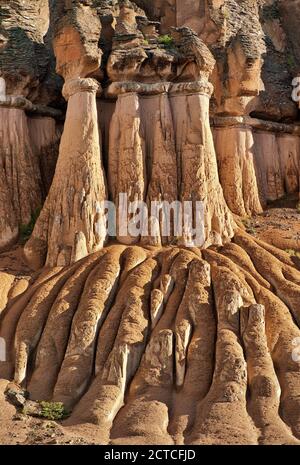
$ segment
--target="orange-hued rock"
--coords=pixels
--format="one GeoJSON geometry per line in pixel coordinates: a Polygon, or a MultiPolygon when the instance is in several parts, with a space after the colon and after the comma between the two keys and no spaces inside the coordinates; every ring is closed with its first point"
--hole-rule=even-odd
{"type": "Polygon", "coordinates": [[[55,26],[55,36],[53,42],[53,46],[56,59],[56,72],[66,80],[81,77],[85,77],[94,71],[100,66],[101,60],[101,52],[98,45],[99,36],[101,31],[101,24],[95,10],[88,5],[76,2],[78,4],[65,7],[63,16],[58,18],[57,24],[55,26]]]}
{"type": "Polygon", "coordinates": [[[52,1],[7,0],[0,13],[0,443],[136,445],[300,445],[300,234],[299,230],[300,136],[296,103],[300,56],[295,34],[299,28],[300,0],[288,8],[276,0],[78,0],[52,1]],[[20,243],[14,246],[20,228],[20,243]]]}
{"type": "Polygon", "coordinates": [[[278,134],[277,137],[278,148],[281,171],[282,176],[286,193],[288,194],[296,192],[300,192],[300,138],[298,135],[286,134],[278,134]]]}
{"type": "MultiPolygon", "coordinates": [[[[167,92],[163,92],[152,96],[147,96],[140,100],[142,120],[146,146],[146,166],[148,167],[149,177],[148,186],[146,196],[148,208],[151,209],[151,202],[168,202],[171,204],[178,199],[178,176],[177,157],[175,143],[175,138],[173,121],[170,102],[167,92]]],[[[152,238],[155,244],[164,244],[168,242],[168,232],[162,220],[156,226],[159,232],[156,239],[152,238]]],[[[169,241],[171,240],[172,230],[172,225],[170,225],[169,241]]],[[[146,242],[151,242],[151,237],[145,238],[146,242]]],[[[149,222],[149,227],[156,227],[149,222]]]]}
{"type": "Polygon", "coordinates": [[[300,283],[300,274],[286,254],[238,231],[232,244],[202,252],[202,257],[192,249],[176,247],[153,247],[149,250],[136,246],[112,245],[64,269],[45,270],[33,279],[27,290],[11,304],[4,308],[5,318],[0,328],[0,337],[7,337],[11,355],[6,363],[0,362],[0,374],[10,378],[13,371],[15,381],[27,388],[32,399],[62,401],[72,412],[64,426],[66,432],[81,431],[90,426],[103,444],[299,444],[300,436],[299,395],[299,364],[296,357],[295,342],[300,336],[298,307],[300,283]]]}

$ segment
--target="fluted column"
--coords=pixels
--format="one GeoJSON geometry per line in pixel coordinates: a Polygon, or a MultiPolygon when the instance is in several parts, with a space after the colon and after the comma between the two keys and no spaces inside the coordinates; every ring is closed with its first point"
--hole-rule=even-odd
{"type": "Polygon", "coordinates": [[[70,264],[91,253],[101,248],[105,242],[104,218],[101,207],[101,201],[106,200],[106,188],[105,177],[102,165],[99,138],[96,102],[96,95],[99,85],[95,80],[91,79],[74,78],[66,81],[62,92],[68,102],[67,115],[59,151],[59,156],[53,181],[46,201],[34,229],[32,236],[25,247],[25,254],[29,262],[36,267],[41,266],[45,263],[50,266],[70,264]]]}
{"type": "Polygon", "coordinates": [[[259,130],[253,132],[254,142],[254,147],[256,160],[257,172],[260,180],[261,188],[260,196],[268,201],[273,201],[284,196],[285,192],[283,179],[280,162],[280,159],[276,134],[268,131],[259,130]]]}
{"type": "Polygon", "coordinates": [[[130,203],[144,201],[147,186],[145,160],[145,146],[141,126],[140,106],[139,97],[136,91],[135,87],[127,87],[126,84],[116,83],[110,92],[115,92],[118,97],[115,110],[110,124],[108,166],[108,181],[110,197],[114,202],[117,209],[117,239],[124,244],[132,244],[138,242],[141,237],[130,234],[130,225],[132,222],[132,212],[126,210],[130,203]],[[127,194],[124,205],[122,203],[120,195],[127,194]]]}
{"type": "Polygon", "coordinates": [[[146,157],[148,173],[148,184],[146,198],[150,218],[148,222],[148,235],[143,238],[143,244],[160,245],[165,245],[173,241],[174,237],[174,220],[170,213],[170,208],[174,202],[178,199],[177,157],[176,153],[174,127],[169,97],[168,93],[171,83],[161,83],[147,86],[144,91],[141,101],[143,127],[146,135],[146,157]]]}
{"type": "MultiPolygon", "coordinates": [[[[175,128],[180,196],[180,201],[192,201],[194,205],[193,212],[193,220],[196,225],[195,210],[195,201],[203,201],[204,241],[203,246],[208,246],[212,244],[220,244],[232,237],[234,224],[232,217],[225,201],[222,188],[219,180],[215,150],[209,122],[209,102],[212,91],[212,85],[205,79],[193,82],[173,84],[170,92],[172,109],[175,128]]],[[[184,242],[189,243],[190,239],[188,230],[183,236],[184,242]]]]}
{"type": "Polygon", "coordinates": [[[18,235],[19,225],[27,225],[30,221],[32,216],[42,203],[42,190],[39,163],[37,155],[32,148],[28,126],[28,121],[25,112],[26,106],[33,105],[23,97],[6,95],[6,90],[5,81],[2,77],[0,80],[0,249],[9,245],[16,240],[18,235]]]}
{"type": "Polygon", "coordinates": [[[217,120],[222,123],[213,128],[214,139],[217,156],[220,179],[223,189],[226,202],[233,213],[242,216],[257,214],[262,212],[262,204],[259,195],[259,182],[256,175],[255,166],[254,139],[253,138],[252,127],[236,121],[239,118],[228,118],[224,117],[217,120]]]}

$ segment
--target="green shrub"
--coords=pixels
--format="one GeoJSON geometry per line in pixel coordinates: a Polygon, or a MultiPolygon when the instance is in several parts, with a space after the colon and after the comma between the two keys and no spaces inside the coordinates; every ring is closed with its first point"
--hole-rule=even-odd
{"type": "Polygon", "coordinates": [[[295,60],[292,54],[289,54],[287,57],[287,63],[289,67],[291,67],[295,66],[295,60]]]}
{"type": "Polygon", "coordinates": [[[230,15],[230,13],[228,9],[226,8],[224,8],[223,13],[224,19],[229,19],[230,15]]]}
{"type": "Polygon", "coordinates": [[[65,418],[68,416],[68,412],[65,409],[65,407],[63,403],[59,402],[51,402],[41,401],[40,404],[41,408],[42,408],[40,416],[46,419],[51,420],[60,420],[65,418]]]}
{"type": "Polygon", "coordinates": [[[21,224],[19,227],[20,240],[22,244],[25,244],[29,239],[33,231],[36,222],[39,216],[41,209],[39,208],[32,213],[30,221],[28,224],[21,224]]]}
{"type": "Polygon", "coordinates": [[[300,252],[297,251],[292,249],[287,249],[284,251],[290,255],[290,257],[295,257],[300,258],[300,252]]]}
{"type": "Polygon", "coordinates": [[[169,48],[170,48],[174,45],[174,41],[172,37],[169,35],[161,35],[158,40],[159,43],[169,48]]]}

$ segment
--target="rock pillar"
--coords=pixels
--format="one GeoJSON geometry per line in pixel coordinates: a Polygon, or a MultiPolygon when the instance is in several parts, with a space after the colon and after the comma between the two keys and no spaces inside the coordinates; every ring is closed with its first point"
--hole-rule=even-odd
{"type": "Polygon", "coordinates": [[[144,131],[146,138],[146,161],[148,176],[148,185],[146,198],[148,209],[150,216],[148,234],[143,240],[144,244],[161,245],[165,245],[169,243],[173,240],[174,228],[174,218],[171,207],[178,197],[177,157],[176,153],[174,127],[168,91],[170,87],[169,83],[154,84],[145,89],[141,101],[142,116],[144,131]],[[150,213],[154,213],[153,218],[150,213]]]}
{"type": "Polygon", "coordinates": [[[216,118],[222,122],[222,126],[217,123],[214,129],[214,139],[217,156],[220,179],[223,189],[225,198],[228,205],[232,212],[241,216],[251,216],[262,212],[262,207],[259,195],[259,190],[255,167],[254,141],[251,127],[233,120],[238,118],[224,118],[216,118]]]}
{"type": "Polygon", "coordinates": [[[259,130],[253,132],[255,147],[256,165],[258,174],[262,188],[262,192],[259,194],[267,201],[273,201],[282,197],[285,195],[283,179],[281,169],[280,159],[276,134],[268,131],[259,130]]]}
{"type": "Polygon", "coordinates": [[[105,177],[101,161],[96,102],[96,95],[99,85],[95,80],[89,79],[74,78],[66,81],[62,92],[68,101],[66,120],[60,146],[59,156],[53,181],[47,198],[32,235],[25,247],[25,254],[29,262],[37,268],[45,263],[50,266],[61,265],[68,265],[101,248],[105,240],[104,219],[100,202],[106,199],[106,190],[105,177]]]}
{"type": "Polygon", "coordinates": [[[41,207],[42,201],[42,192],[41,179],[38,160],[36,155],[32,148],[28,126],[28,121],[24,109],[18,107],[22,107],[21,103],[25,102],[31,103],[22,97],[12,97],[5,94],[6,90],[5,81],[2,77],[0,83],[0,199],[0,248],[6,247],[17,239],[18,233],[19,225],[27,225],[30,221],[33,214],[41,207]]]}
{"type": "Polygon", "coordinates": [[[109,139],[108,172],[108,181],[110,197],[114,202],[117,210],[117,238],[119,242],[127,245],[139,242],[140,236],[133,233],[134,227],[134,222],[130,208],[130,204],[134,207],[139,202],[144,201],[147,186],[145,160],[145,148],[144,139],[142,134],[139,95],[133,90],[115,83],[115,87],[118,97],[114,114],[111,121],[109,139]]]}
{"type": "MultiPolygon", "coordinates": [[[[174,84],[170,92],[173,117],[175,126],[179,195],[181,201],[202,201],[204,209],[203,215],[204,225],[204,241],[203,246],[207,247],[212,244],[222,244],[232,237],[234,224],[231,214],[225,201],[223,191],[219,180],[216,155],[209,120],[209,102],[213,86],[203,79],[195,82],[174,84]]],[[[184,243],[189,242],[190,237],[184,237],[184,243]]]]}

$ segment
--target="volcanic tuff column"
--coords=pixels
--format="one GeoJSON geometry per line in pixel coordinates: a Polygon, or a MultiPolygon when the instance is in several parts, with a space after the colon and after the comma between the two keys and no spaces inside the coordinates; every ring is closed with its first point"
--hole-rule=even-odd
{"type": "Polygon", "coordinates": [[[221,182],[227,203],[233,213],[243,216],[255,214],[262,212],[262,206],[259,197],[259,189],[255,169],[255,161],[254,144],[252,128],[241,124],[230,124],[230,118],[217,118],[224,124],[228,120],[228,126],[224,127],[215,126],[214,131],[214,141],[218,158],[218,164],[221,182]]]}
{"type": "MultiPolygon", "coordinates": [[[[220,244],[233,236],[233,223],[232,218],[224,198],[218,175],[217,163],[213,140],[209,122],[209,99],[213,88],[205,79],[193,82],[174,84],[171,90],[171,103],[175,128],[180,192],[180,200],[185,201],[202,201],[204,205],[205,247],[214,244],[220,244]]],[[[186,242],[190,239],[187,233],[186,242]]]]}
{"type": "Polygon", "coordinates": [[[22,104],[31,103],[22,97],[7,96],[5,82],[1,77],[0,102],[0,138],[1,142],[0,155],[0,248],[8,245],[15,240],[18,234],[18,228],[19,224],[25,224],[29,223],[31,216],[42,204],[42,192],[40,172],[36,153],[33,151],[28,128],[28,123],[25,111],[21,108],[22,104]]]}
{"type": "MultiPolygon", "coordinates": [[[[109,159],[108,174],[110,194],[117,208],[117,213],[127,207],[121,204],[120,194],[127,194],[126,206],[130,202],[136,202],[143,201],[145,196],[146,184],[145,158],[144,147],[141,130],[139,98],[136,92],[126,92],[126,88],[122,89],[122,93],[119,94],[114,114],[111,121],[109,139],[109,159]]],[[[127,220],[130,221],[130,210],[127,216],[125,213],[124,220],[117,220],[117,237],[120,242],[126,244],[130,244],[138,241],[139,236],[135,237],[127,232],[127,220]]]]}
{"type": "Polygon", "coordinates": [[[60,151],[54,179],[42,211],[34,229],[32,236],[25,248],[25,253],[28,260],[34,264],[42,265],[44,261],[50,266],[70,264],[102,247],[105,239],[104,226],[104,218],[101,214],[101,207],[100,202],[106,198],[106,190],[103,169],[101,163],[96,102],[96,92],[99,86],[94,79],[78,79],[68,80],[63,91],[65,97],[68,101],[68,107],[65,125],[60,147],[60,151]]]}
{"type": "Polygon", "coordinates": [[[66,118],[55,174],[48,196],[30,239],[26,245],[24,252],[31,265],[38,267],[45,263],[50,266],[70,264],[102,247],[105,239],[104,218],[100,202],[106,199],[106,182],[101,160],[96,101],[96,93],[100,87],[95,79],[85,78],[100,67],[101,55],[98,45],[101,26],[96,12],[86,5],[75,4],[60,21],[54,42],[54,47],[57,60],[57,72],[65,78],[63,94],[68,103],[66,118]]]}
{"type": "MultiPolygon", "coordinates": [[[[155,201],[161,210],[165,207],[167,201],[170,205],[178,199],[177,157],[176,153],[174,127],[168,91],[170,87],[169,82],[162,85],[152,85],[149,89],[149,96],[147,93],[141,100],[141,106],[143,111],[144,121],[143,121],[146,139],[146,152],[149,180],[147,194],[147,205],[151,212],[151,204],[155,201]]],[[[170,217],[170,224],[163,223],[163,219],[157,215],[159,221],[149,221],[149,236],[145,238],[145,243],[156,245],[165,244],[172,240],[174,221],[170,217]],[[150,227],[154,229],[155,235],[150,236],[152,231],[150,227]]]]}
{"type": "MultiPolygon", "coordinates": [[[[151,206],[156,206],[152,202],[156,202],[157,208],[156,216],[157,220],[145,219],[143,243],[157,245],[170,242],[172,234],[172,225],[167,224],[163,225],[163,219],[158,214],[163,207],[165,201],[171,203],[177,200],[177,165],[173,121],[168,93],[171,83],[156,83],[152,84],[134,83],[122,83],[116,82],[110,86],[108,92],[111,97],[118,95],[116,107],[110,126],[110,136],[108,169],[110,194],[115,203],[119,206],[119,193],[127,193],[127,201],[143,201],[147,202],[149,217],[151,213],[151,206]]],[[[119,241],[126,243],[134,242],[139,238],[118,234],[119,241]]],[[[130,219],[130,212],[126,217],[130,219]]]]}

